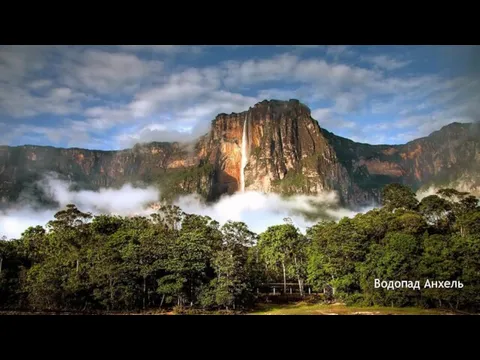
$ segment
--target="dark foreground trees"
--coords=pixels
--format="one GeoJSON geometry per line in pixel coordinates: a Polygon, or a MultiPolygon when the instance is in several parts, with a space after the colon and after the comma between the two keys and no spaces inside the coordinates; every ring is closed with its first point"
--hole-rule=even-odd
{"type": "Polygon", "coordinates": [[[309,250],[308,280],[319,292],[329,286],[334,289],[336,298],[351,303],[355,302],[367,305],[398,306],[424,306],[480,310],[480,254],[478,250],[480,245],[480,209],[476,197],[450,189],[444,189],[417,202],[412,191],[402,185],[389,185],[384,191],[384,207],[338,222],[320,223],[309,229],[308,234],[311,244],[309,250]],[[462,283],[463,287],[448,287],[453,281],[462,283]],[[375,286],[376,279],[392,287],[375,286]],[[402,285],[415,284],[418,280],[419,288],[402,285]]]}
{"type": "Polygon", "coordinates": [[[122,217],[103,215],[93,217],[71,205],[56,214],[54,219],[44,228],[39,226],[27,229],[19,240],[0,240],[0,307],[4,309],[73,310],[134,310],[178,306],[208,309],[243,309],[254,305],[259,285],[270,282],[282,283],[282,292],[287,292],[287,283],[297,282],[302,292],[305,285],[338,301],[367,305],[441,307],[479,311],[480,306],[480,209],[476,197],[447,188],[418,202],[410,190],[404,186],[392,185],[385,189],[384,207],[337,222],[320,222],[302,234],[290,221],[271,227],[257,236],[243,222],[228,222],[222,226],[209,217],[187,214],[176,206],[165,206],[150,217],[122,217]],[[423,287],[427,279],[432,282],[462,282],[463,288],[423,287]],[[397,282],[405,284],[419,282],[419,289],[406,286],[393,289],[377,285],[376,281],[397,282]]]}
{"type": "Polygon", "coordinates": [[[183,213],[177,207],[165,207],[151,217],[138,217],[126,218],[104,215],[95,217],[90,222],[91,215],[83,213],[72,204],[57,214],[54,220],[47,225],[48,231],[40,227],[31,228],[24,232],[20,240],[0,242],[0,255],[5,266],[0,278],[2,307],[27,307],[33,309],[51,310],[68,309],[83,310],[87,309],[130,310],[173,305],[230,308],[249,306],[253,300],[247,263],[249,249],[256,237],[244,223],[229,222],[222,227],[215,221],[207,217],[183,213]]]}

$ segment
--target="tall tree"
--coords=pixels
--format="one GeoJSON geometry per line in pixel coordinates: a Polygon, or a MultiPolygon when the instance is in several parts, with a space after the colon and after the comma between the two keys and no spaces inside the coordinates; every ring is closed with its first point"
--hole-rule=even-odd
{"type": "Polygon", "coordinates": [[[410,188],[404,185],[396,183],[392,183],[385,186],[382,190],[381,196],[382,204],[386,209],[390,211],[394,211],[397,209],[413,210],[417,208],[418,204],[415,194],[410,188]]]}
{"type": "Polygon", "coordinates": [[[381,244],[372,244],[365,261],[359,267],[362,288],[365,300],[369,305],[376,304],[390,306],[403,306],[411,304],[418,300],[418,292],[412,288],[406,287],[393,290],[373,288],[375,280],[391,282],[400,281],[409,281],[413,282],[419,280],[418,265],[421,257],[421,241],[412,235],[399,232],[391,232],[386,234],[385,238],[381,244]]]}
{"type": "Polygon", "coordinates": [[[437,227],[440,227],[442,221],[446,220],[446,225],[450,224],[447,217],[452,209],[451,203],[448,201],[436,195],[431,195],[422,199],[419,205],[419,210],[425,217],[429,224],[434,225],[437,227]]]}
{"type": "Polygon", "coordinates": [[[191,306],[195,304],[201,289],[204,284],[209,282],[209,273],[213,272],[211,267],[212,259],[215,250],[219,249],[221,245],[221,235],[218,223],[207,217],[196,215],[187,214],[183,220],[179,234],[169,246],[168,255],[164,265],[166,271],[170,273],[169,279],[173,280],[173,286],[171,280],[167,283],[161,282],[158,290],[160,293],[174,289],[177,291],[181,285],[181,292],[176,292],[177,302],[178,305],[183,305],[188,298],[191,306]]]}
{"type": "Polygon", "coordinates": [[[303,283],[303,279],[302,275],[303,271],[303,254],[305,239],[293,224],[284,224],[269,227],[266,231],[260,234],[258,244],[261,258],[265,262],[267,266],[275,268],[280,266],[283,280],[284,294],[287,290],[287,274],[289,267],[293,268],[293,272],[297,275],[297,279],[299,283],[300,291],[302,291],[303,283]]]}
{"type": "Polygon", "coordinates": [[[461,201],[461,200],[470,193],[466,192],[462,192],[455,189],[449,188],[444,188],[437,190],[437,195],[442,198],[444,198],[450,201],[455,202],[461,201]]]}
{"type": "Polygon", "coordinates": [[[249,284],[249,275],[247,265],[249,248],[254,244],[256,237],[254,233],[250,231],[245,223],[228,221],[221,227],[222,239],[221,247],[214,253],[213,266],[217,277],[212,282],[212,286],[216,304],[222,306],[235,308],[237,304],[248,300],[251,290],[248,286],[249,284]]]}
{"type": "Polygon", "coordinates": [[[369,242],[363,230],[358,228],[352,219],[345,218],[337,223],[331,222],[323,222],[309,229],[307,235],[311,240],[309,251],[308,279],[317,289],[324,290],[330,286],[333,290],[334,295],[346,298],[360,291],[360,287],[357,269],[358,265],[365,260],[369,242]]]}

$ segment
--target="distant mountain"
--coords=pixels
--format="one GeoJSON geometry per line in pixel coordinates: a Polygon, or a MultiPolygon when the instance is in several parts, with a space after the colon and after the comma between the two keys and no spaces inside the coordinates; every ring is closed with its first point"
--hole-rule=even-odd
{"type": "Polygon", "coordinates": [[[193,145],[154,142],[119,151],[97,151],[74,148],[70,149],[26,145],[16,147],[0,146],[0,202],[5,203],[17,201],[23,190],[30,188],[46,173],[54,172],[66,179],[71,179],[79,188],[96,189],[103,187],[116,187],[129,182],[159,185],[167,199],[181,194],[198,193],[208,200],[214,200],[223,194],[241,191],[243,182],[245,189],[286,194],[315,194],[325,190],[337,190],[344,205],[352,207],[368,205],[379,200],[381,188],[387,183],[398,182],[418,189],[432,185],[460,184],[470,190],[480,189],[480,128],[478,124],[453,123],[427,136],[402,145],[373,145],[358,143],[336,135],[324,129],[313,119],[309,108],[297,100],[264,100],[242,113],[220,114],[212,121],[211,130],[193,145]]]}

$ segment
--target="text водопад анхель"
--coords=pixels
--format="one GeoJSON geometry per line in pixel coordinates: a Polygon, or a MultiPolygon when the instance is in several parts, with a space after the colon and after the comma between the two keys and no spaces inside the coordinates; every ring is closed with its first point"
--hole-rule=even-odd
{"type": "MultiPolygon", "coordinates": [[[[374,288],[385,288],[388,290],[393,290],[401,288],[409,288],[419,290],[421,289],[421,283],[419,280],[415,281],[408,280],[396,280],[398,281],[391,280],[387,281],[385,280],[375,279],[374,284],[374,288]]],[[[423,284],[423,288],[444,288],[449,289],[456,288],[460,289],[464,287],[464,284],[457,280],[450,281],[446,281],[432,280],[427,279],[423,284]]]]}

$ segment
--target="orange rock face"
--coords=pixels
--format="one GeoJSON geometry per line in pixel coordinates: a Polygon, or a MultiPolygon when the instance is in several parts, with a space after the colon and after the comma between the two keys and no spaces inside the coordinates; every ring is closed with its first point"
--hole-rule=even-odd
{"type": "Polygon", "coordinates": [[[473,184],[480,184],[480,131],[467,124],[451,124],[427,137],[415,140],[403,145],[375,145],[361,144],[335,135],[320,127],[312,117],[309,108],[296,100],[282,101],[273,100],[260,102],[242,113],[220,114],[213,120],[210,132],[191,145],[159,142],[137,145],[131,149],[119,151],[98,151],[82,149],[60,149],[51,147],[29,146],[9,147],[0,145],[0,199],[15,200],[22,189],[18,184],[29,184],[47,172],[55,172],[70,180],[85,184],[92,188],[119,186],[129,182],[157,183],[164,180],[182,194],[198,192],[212,200],[223,194],[237,192],[240,187],[242,150],[242,138],[245,120],[247,121],[247,163],[245,169],[245,184],[247,190],[296,194],[313,194],[334,189],[346,204],[364,206],[378,200],[381,187],[387,182],[401,182],[415,188],[436,179],[453,181],[461,175],[467,178],[473,184]]]}
{"type": "Polygon", "coordinates": [[[302,183],[298,187],[290,186],[288,191],[314,193],[337,186],[340,190],[345,184],[343,179],[349,176],[339,163],[331,146],[321,132],[317,122],[311,118],[310,109],[296,100],[284,101],[271,100],[258,103],[247,111],[237,114],[221,114],[213,121],[211,134],[203,149],[199,149],[199,154],[209,154],[209,160],[217,170],[214,185],[218,193],[231,193],[239,190],[241,169],[243,128],[246,120],[247,162],[245,170],[245,180],[246,190],[256,190],[271,193],[287,175],[298,178],[302,183]],[[335,184],[333,178],[339,175],[343,180],[335,184]]]}
{"type": "Polygon", "coordinates": [[[388,155],[392,155],[398,152],[398,149],[392,147],[392,148],[387,149],[382,151],[383,154],[388,155]]]}
{"type": "Polygon", "coordinates": [[[413,150],[406,153],[401,153],[401,157],[404,159],[413,159],[419,156],[422,152],[422,148],[421,144],[417,144],[415,148],[413,150]]]}
{"type": "Polygon", "coordinates": [[[172,169],[177,168],[185,167],[186,163],[186,160],[174,160],[168,164],[167,167],[168,168],[172,169]]]}
{"type": "Polygon", "coordinates": [[[243,127],[245,119],[245,114],[220,114],[213,122],[209,139],[207,140],[206,149],[200,149],[200,154],[210,154],[209,159],[212,164],[217,168],[217,176],[216,181],[220,190],[228,193],[232,193],[238,191],[240,187],[241,148],[242,142],[243,127]]]}
{"type": "Polygon", "coordinates": [[[405,176],[406,172],[399,164],[391,162],[381,161],[379,159],[369,160],[363,160],[363,159],[359,161],[359,165],[366,165],[368,170],[370,174],[379,175],[388,175],[394,177],[400,177],[405,176]]]}

